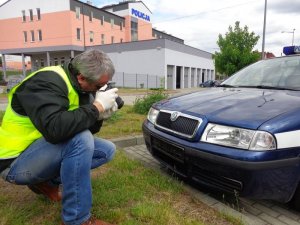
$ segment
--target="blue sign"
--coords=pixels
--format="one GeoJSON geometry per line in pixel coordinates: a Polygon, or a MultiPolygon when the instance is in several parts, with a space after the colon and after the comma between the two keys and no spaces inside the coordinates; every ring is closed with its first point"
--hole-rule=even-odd
{"type": "Polygon", "coordinates": [[[286,55],[299,54],[300,52],[300,46],[287,46],[283,48],[283,53],[286,55]]]}
{"type": "Polygon", "coordinates": [[[131,13],[131,14],[136,16],[137,17],[145,20],[150,22],[150,16],[145,14],[146,13],[144,13],[132,8],[131,13]]]}

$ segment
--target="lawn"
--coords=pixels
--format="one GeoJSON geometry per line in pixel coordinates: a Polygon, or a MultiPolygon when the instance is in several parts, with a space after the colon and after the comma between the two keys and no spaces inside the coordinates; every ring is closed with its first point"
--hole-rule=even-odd
{"type": "MultiPolygon", "coordinates": [[[[184,189],[182,184],[173,178],[162,175],[157,171],[146,168],[139,162],[128,158],[123,151],[119,149],[114,160],[108,164],[92,172],[93,202],[93,214],[97,217],[115,224],[122,225],[207,225],[222,225],[233,224],[238,225],[242,224],[239,218],[234,218],[226,214],[222,214],[190,196],[184,189]]],[[[0,179],[0,225],[26,225],[39,224],[49,225],[60,224],[60,218],[61,204],[50,202],[41,196],[37,195],[32,192],[25,186],[12,185],[0,179]]],[[[112,138],[136,135],[141,133],[142,122],[147,116],[134,113],[131,106],[125,106],[111,118],[104,122],[103,126],[100,132],[96,134],[104,138],[112,138]]],[[[0,112],[0,120],[4,113],[0,112]]]]}
{"type": "MultiPolygon", "coordinates": [[[[118,151],[114,160],[110,163],[92,172],[93,202],[93,209],[92,213],[97,217],[115,224],[124,225],[197,225],[211,224],[218,225],[240,224],[239,220],[228,219],[226,215],[221,214],[209,207],[199,201],[195,200],[185,192],[181,183],[170,177],[162,176],[159,172],[146,168],[136,161],[129,159],[122,151],[118,151]]],[[[0,225],[23,225],[42,224],[49,225],[60,224],[60,215],[61,205],[58,203],[52,203],[42,197],[33,193],[25,186],[18,186],[7,183],[1,180],[0,185],[1,196],[0,197],[0,225]]]]}
{"type": "Polygon", "coordinates": [[[124,105],[121,109],[116,112],[111,118],[106,121],[103,122],[103,125],[99,133],[95,135],[103,138],[110,139],[120,137],[129,136],[140,135],[142,132],[142,122],[146,119],[146,115],[142,115],[140,114],[134,113],[132,109],[134,107],[130,106],[124,105]]]}

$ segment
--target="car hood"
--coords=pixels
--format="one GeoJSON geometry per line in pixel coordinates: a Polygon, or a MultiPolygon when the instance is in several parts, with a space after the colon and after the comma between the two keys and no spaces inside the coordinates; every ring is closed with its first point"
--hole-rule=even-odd
{"type": "Polygon", "coordinates": [[[164,109],[183,112],[205,118],[210,122],[247,128],[252,129],[257,129],[265,122],[275,117],[300,107],[300,92],[295,91],[277,90],[258,89],[248,88],[223,88],[212,88],[208,90],[196,92],[191,94],[171,98],[156,105],[159,109],[164,109]]]}

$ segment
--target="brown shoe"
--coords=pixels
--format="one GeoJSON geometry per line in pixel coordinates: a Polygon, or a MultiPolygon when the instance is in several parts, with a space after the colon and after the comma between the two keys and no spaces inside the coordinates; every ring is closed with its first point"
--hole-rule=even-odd
{"type": "Polygon", "coordinates": [[[62,197],[62,195],[58,185],[56,186],[51,185],[46,182],[41,182],[43,183],[40,183],[32,185],[28,185],[28,188],[37,194],[42,194],[48,198],[49,200],[54,201],[61,201],[62,197]]]}
{"type": "MultiPolygon", "coordinates": [[[[80,225],[114,225],[97,219],[90,218],[90,219],[80,225]]],[[[61,224],[64,225],[64,223],[61,224]]]]}

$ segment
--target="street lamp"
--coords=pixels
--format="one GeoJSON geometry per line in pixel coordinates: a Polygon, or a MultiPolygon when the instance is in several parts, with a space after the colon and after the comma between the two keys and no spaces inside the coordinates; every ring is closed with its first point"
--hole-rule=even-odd
{"type": "Polygon", "coordinates": [[[280,33],[292,33],[293,34],[292,39],[292,46],[294,46],[294,37],[295,29],[294,27],[293,31],[283,31],[280,33]]]}
{"type": "Polygon", "coordinates": [[[266,26],[266,22],[267,6],[267,0],[265,0],[264,12],[264,16],[263,29],[263,33],[262,48],[261,59],[264,59],[265,57],[265,52],[264,54],[265,50],[265,38],[266,26]]]}

